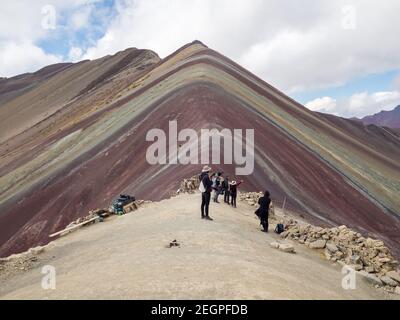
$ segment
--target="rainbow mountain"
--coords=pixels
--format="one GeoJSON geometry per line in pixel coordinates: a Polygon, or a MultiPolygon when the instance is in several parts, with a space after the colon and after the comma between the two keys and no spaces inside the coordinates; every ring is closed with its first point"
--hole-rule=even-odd
{"type": "MultiPolygon", "coordinates": [[[[382,238],[396,255],[400,257],[400,136],[398,131],[311,111],[234,62],[198,41],[184,46],[163,60],[154,51],[132,48],[97,60],[53,65],[33,73],[0,80],[0,257],[23,251],[33,246],[49,242],[49,234],[62,229],[76,218],[87,215],[88,210],[107,206],[120,193],[132,194],[141,199],[156,200],[167,198],[178,188],[181,180],[198,173],[203,165],[184,165],[180,164],[152,165],[146,161],[146,151],[151,143],[145,140],[148,131],[156,127],[168,132],[169,121],[177,121],[178,129],[190,128],[198,132],[203,128],[254,129],[254,171],[252,175],[239,177],[245,181],[240,188],[250,191],[269,190],[278,203],[285,199],[288,207],[298,211],[311,222],[325,226],[344,224],[358,230],[364,235],[382,238]]],[[[233,176],[233,166],[221,164],[212,166],[233,176]]]]}

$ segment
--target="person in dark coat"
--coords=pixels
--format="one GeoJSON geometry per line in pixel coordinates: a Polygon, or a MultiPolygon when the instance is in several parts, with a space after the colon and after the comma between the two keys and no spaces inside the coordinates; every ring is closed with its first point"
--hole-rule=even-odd
{"type": "Polygon", "coordinates": [[[224,203],[225,203],[229,204],[230,200],[229,202],[230,195],[229,188],[229,178],[227,175],[222,182],[222,190],[224,194],[224,203]]]}
{"type": "Polygon", "coordinates": [[[235,209],[236,207],[237,189],[240,184],[244,182],[243,181],[242,179],[238,184],[235,180],[230,183],[230,185],[229,189],[231,200],[231,204],[235,209]]]}
{"type": "Polygon", "coordinates": [[[264,196],[259,198],[258,203],[260,206],[256,211],[257,216],[261,219],[260,220],[264,232],[268,232],[268,228],[269,224],[268,223],[269,211],[269,207],[271,202],[270,195],[269,191],[265,191],[264,196]]]}
{"type": "Polygon", "coordinates": [[[200,182],[203,184],[204,190],[202,193],[201,213],[201,217],[202,219],[213,220],[213,219],[209,217],[209,206],[211,197],[212,187],[212,182],[210,178],[210,174],[211,168],[207,166],[204,166],[201,174],[199,177],[200,182]]]}

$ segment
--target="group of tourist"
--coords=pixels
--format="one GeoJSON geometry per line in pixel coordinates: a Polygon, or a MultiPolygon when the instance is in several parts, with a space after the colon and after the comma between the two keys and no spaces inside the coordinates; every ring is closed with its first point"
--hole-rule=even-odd
{"type": "MultiPolygon", "coordinates": [[[[229,176],[221,172],[211,173],[211,167],[207,166],[204,166],[199,177],[200,184],[199,189],[202,195],[201,210],[201,219],[213,220],[209,215],[209,207],[212,196],[214,203],[219,203],[218,199],[220,195],[224,195],[224,203],[236,208],[236,203],[238,188],[243,182],[243,180],[239,181],[235,180],[230,181],[229,176]]],[[[260,206],[255,213],[259,217],[261,225],[263,226],[263,231],[268,232],[268,216],[269,206],[271,202],[269,191],[265,191],[264,196],[259,199],[258,203],[260,206]]]]}

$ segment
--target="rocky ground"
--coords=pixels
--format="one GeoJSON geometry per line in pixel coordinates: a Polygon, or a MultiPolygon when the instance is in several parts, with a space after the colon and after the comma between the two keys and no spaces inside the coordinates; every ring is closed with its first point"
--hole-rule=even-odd
{"type": "MultiPolygon", "coordinates": [[[[349,266],[359,273],[358,274],[377,287],[381,287],[388,292],[400,294],[400,274],[398,270],[399,264],[382,241],[364,237],[359,233],[352,230],[343,225],[335,228],[324,228],[297,221],[291,217],[282,216],[278,218],[285,226],[285,230],[279,237],[293,240],[305,245],[312,249],[318,250],[322,253],[326,259],[344,266],[349,266]]],[[[254,207],[262,193],[242,193],[239,199],[254,207]]],[[[270,246],[289,252],[293,250],[291,246],[280,246],[277,242],[273,242],[270,246]]]]}
{"type": "MultiPolygon", "coordinates": [[[[398,299],[400,296],[386,291],[382,288],[375,288],[368,279],[358,274],[355,290],[345,290],[342,286],[343,275],[341,265],[333,260],[328,261],[320,255],[325,249],[312,249],[293,237],[295,224],[290,224],[284,239],[272,232],[262,233],[252,205],[240,200],[237,210],[225,204],[211,204],[211,215],[215,221],[201,220],[199,211],[200,195],[195,193],[181,195],[156,203],[149,203],[123,216],[112,216],[103,222],[84,227],[53,242],[43,248],[36,248],[27,253],[2,260],[0,264],[0,299],[70,299],[74,298],[91,299],[149,299],[153,298],[164,299],[186,298],[191,299],[383,299],[398,299]],[[49,265],[54,266],[56,273],[56,290],[44,290],[41,285],[43,277],[42,268],[49,265]],[[279,251],[271,243],[278,244],[279,251]]],[[[270,230],[274,228],[276,223],[291,216],[287,211],[285,217],[279,208],[275,208],[275,218],[271,219],[270,230]]],[[[324,247],[334,240],[328,240],[324,247]]]]}

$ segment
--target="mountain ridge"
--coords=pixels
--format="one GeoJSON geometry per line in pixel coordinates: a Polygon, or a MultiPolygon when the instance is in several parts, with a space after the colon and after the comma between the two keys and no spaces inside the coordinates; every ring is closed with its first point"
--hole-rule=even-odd
{"type": "MultiPolygon", "coordinates": [[[[197,41],[182,47],[164,59],[150,58],[145,70],[135,67],[132,74],[123,70],[112,77],[112,81],[100,81],[94,106],[91,89],[74,100],[70,107],[63,108],[0,145],[1,173],[0,207],[4,213],[0,217],[0,225],[6,226],[0,238],[0,256],[26,249],[34,245],[48,242],[48,235],[96,207],[106,206],[118,193],[125,192],[144,199],[157,200],[168,198],[183,178],[191,176],[201,169],[200,165],[153,165],[146,163],[146,150],[149,144],[145,140],[146,132],[153,127],[168,132],[168,120],[177,120],[180,128],[191,128],[198,132],[205,127],[236,129],[255,128],[255,170],[252,176],[244,178],[243,188],[254,191],[268,188],[276,199],[287,198],[288,204],[305,210],[310,220],[323,225],[344,224],[383,239],[399,255],[399,201],[395,196],[400,190],[399,180],[400,141],[381,128],[371,130],[347,120],[317,114],[307,109],[229,59],[197,41]]],[[[217,167],[228,173],[232,171],[232,166],[223,164],[217,167]]],[[[121,60],[116,58],[109,66],[110,70],[121,60]]],[[[101,79],[102,72],[93,79],[101,79]]]]}
{"type": "Polygon", "coordinates": [[[400,129],[400,105],[399,105],[392,110],[383,110],[372,115],[366,116],[360,119],[358,118],[353,118],[355,119],[362,122],[366,125],[375,125],[384,127],[388,127],[394,129],[400,129]]]}

